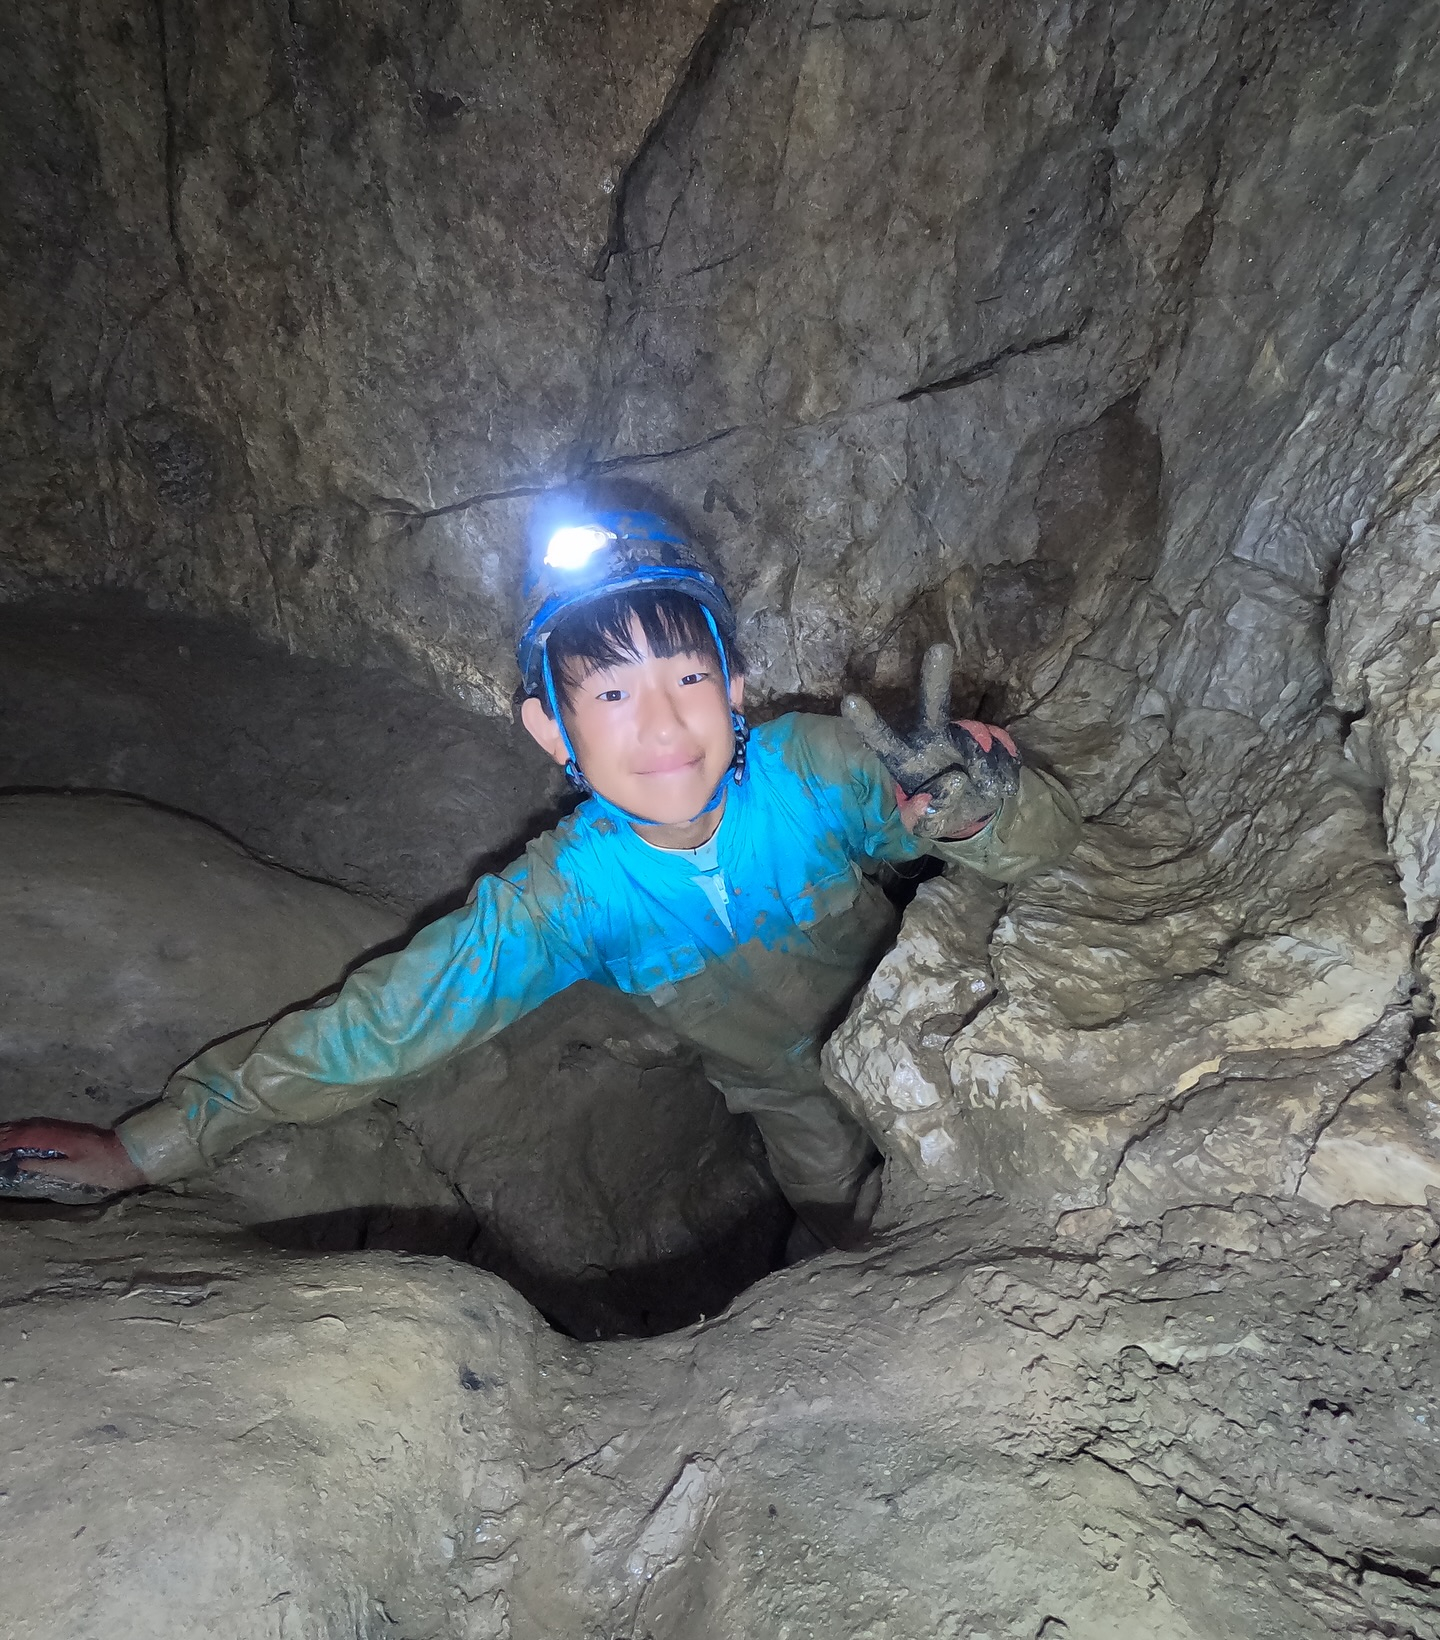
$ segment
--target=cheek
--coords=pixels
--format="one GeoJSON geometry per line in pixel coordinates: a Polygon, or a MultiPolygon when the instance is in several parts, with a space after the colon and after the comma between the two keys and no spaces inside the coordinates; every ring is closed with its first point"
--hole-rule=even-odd
{"type": "Polygon", "coordinates": [[[696,702],[688,715],[688,722],[692,732],[699,737],[719,745],[730,738],[732,730],[730,703],[722,690],[707,691],[705,700],[696,702]]]}
{"type": "Polygon", "coordinates": [[[623,706],[612,705],[606,706],[591,701],[582,704],[569,715],[567,726],[578,758],[583,762],[587,759],[594,765],[610,761],[624,748],[629,736],[628,720],[623,706]]]}

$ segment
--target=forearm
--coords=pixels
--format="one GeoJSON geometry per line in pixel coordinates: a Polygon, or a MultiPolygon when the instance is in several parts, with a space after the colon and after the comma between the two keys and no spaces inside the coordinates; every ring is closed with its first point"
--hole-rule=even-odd
{"type": "MultiPolygon", "coordinates": [[[[245,1140],[279,1122],[318,1123],[371,1100],[389,1079],[331,1082],[317,1080],[310,1066],[286,1043],[283,1020],[269,1031],[251,1031],[216,1045],[180,1069],[169,1081],[160,1100],[119,1124],[117,1133],[129,1156],[151,1184],[165,1183],[206,1169],[245,1140]]],[[[304,1023],[304,1015],[290,1017],[304,1023]]]]}
{"type": "Polygon", "coordinates": [[[131,1158],[153,1183],[167,1182],[206,1167],[239,1143],[277,1122],[318,1123],[367,1102],[385,1088],[496,1032],[588,971],[584,956],[555,936],[524,887],[528,875],[518,866],[511,871],[518,880],[482,878],[469,905],[421,930],[405,950],[372,961],[352,974],[336,995],[318,1006],[287,1014],[266,1028],[212,1047],[175,1073],[160,1101],[122,1123],[118,1134],[131,1158]]]}

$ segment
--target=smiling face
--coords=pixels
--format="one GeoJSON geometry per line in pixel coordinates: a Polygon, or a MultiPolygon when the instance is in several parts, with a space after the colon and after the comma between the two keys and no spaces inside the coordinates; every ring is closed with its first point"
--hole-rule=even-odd
{"type": "MultiPolygon", "coordinates": [[[[707,805],[731,763],[735,746],[730,710],[743,702],[743,677],[733,677],[728,698],[714,655],[690,652],[662,658],[653,654],[638,619],[631,624],[630,638],[637,660],[622,660],[569,678],[564,719],[580,768],[593,789],[614,804],[661,826],[684,825],[707,805]]],[[[560,764],[567,760],[558,727],[535,698],[522,706],[522,720],[529,733],[560,764]]]]}

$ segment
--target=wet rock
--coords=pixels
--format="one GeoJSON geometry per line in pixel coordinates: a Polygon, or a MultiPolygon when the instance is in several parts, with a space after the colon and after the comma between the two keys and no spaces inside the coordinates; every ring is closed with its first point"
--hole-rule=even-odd
{"type": "Polygon", "coordinates": [[[1299,1193],[1305,1198],[1327,1208],[1357,1202],[1387,1204],[1427,1203],[1432,1192],[1440,1193],[1440,1145],[1414,1121],[1411,1111],[1396,1095],[1393,1077],[1388,1074],[1375,1078],[1351,1096],[1319,1136],[1308,1162],[1299,1193]]]}
{"type": "Polygon", "coordinates": [[[1440,642],[1440,479],[1423,465],[1395,476],[1396,501],[1344,558],[1332,601],[1327,641],[1338,707],[1354,715],[1346,751],[1382,789],[1387,839],[1399,871],[1409,917],[1418,925],[1433,920],[1440,905],[1440,642]]]}
{"type": "Polygon", "coordinates": [[[0,1050],[7,1115],[33,1114],[107,1124],[157,1096],[172,1070],[203,1046],[333,986],[359,954],[399,935],[399,919],[372,902],[261,864],[224,834],[191,819],[118,797],[0,797],[0,972],[6,1003],[0,1050]]]}
{"type": "Polygon", "coordinates": [[[1146,1217],[1170,1202],[1228,1200],[1254,1190],[1293,1195],[1319,1133],[1355,1087],[1401,1057],[1409,1040],[1409,934],[1396,893],[1366,833],[1373,823],[1345,784],[1331,781],[1327,815],[1290,813],[1278,799],[1268,818],[1294,827],[1297,840],[1279,869],[1235,836],[1194,840],[1189,849],[1144,848],[1146,815],[1137,813],[1126,828],[1094,825],[1068,864],[1012,890],[1002,915],[998,894],[962,872],[921,887],[895,946],[826,1048],[826,1068],[839,1095],[926,1180],[1052,1203],[1058,1211],[1101,1203],[1146,1217]]]}
{"type": "Polygon", "coordinates": [[[1440,1546],[1434,1524],[1436,1222],[1416,1210],[1319,1210],[1249,1198],[1232,1212],[1187,1208],[1148,1231],[1102,1232],[1084,1257],[1005,1214],[958,1214],[857,1257],[831,1257],[772,1278],[704,1328],[641,1344],[578,1346],[550,1335],[495,1279],[450,1263],[379,1253],[284,1261],[191,1218],[183,1203],[134,1203],[94,1223],[6,1226],[0,1297],[19,1326],[0,1385],[6,1480],[8,1618],[25,1635],[337,1634],[378,1629],[523,1640],[556,1634],[826,1634],[838,1610],[863,1631],[928,1634],[946,1623],[993,1635],[1146,1633],[1166,1640],[1283,1639],[1436,1632],[1440,1546]]]}

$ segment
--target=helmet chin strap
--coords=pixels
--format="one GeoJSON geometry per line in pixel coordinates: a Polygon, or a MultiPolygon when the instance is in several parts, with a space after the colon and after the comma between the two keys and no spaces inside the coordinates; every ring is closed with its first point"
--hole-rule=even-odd
{"type": "MultiPolygon", "coordinates": [[[[652,826],[666,824],[627,810],[595,791],[581,770],[560,709],[547,641],[542,648],[542,675],[548,703],[567,755],[564,771],[567,781],[576,789],[589,796],[605,810],[633,824],[652,826]]],[[[738,786],[745,779],[749,730],[744,714],[732,705],[730,710],[734,747],[731,761],[707,804],[684,824],[691,824],[717,809],[724,802],[729,778],[738,786]]],[[[710,610],[702,603],[700,607],[712,636],[720,663],[726,699],[730,697],[731,677],[723,643],[715,620],[710,610]]]]}

